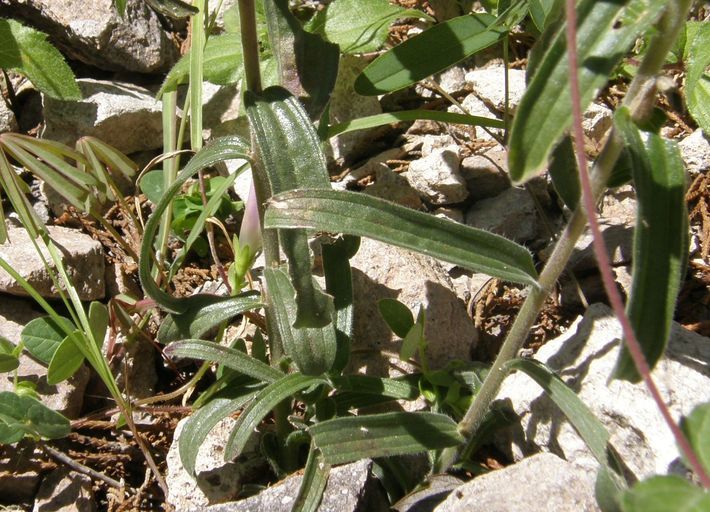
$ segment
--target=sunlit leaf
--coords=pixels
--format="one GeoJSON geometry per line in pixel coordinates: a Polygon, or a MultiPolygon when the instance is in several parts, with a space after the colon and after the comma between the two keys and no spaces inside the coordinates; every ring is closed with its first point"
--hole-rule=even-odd
{"type": "Polygon", "coordinates": [[[237,420],[237,424],[231,434],[225,447],[225,460],[230,460],[241,453],[248,440],[265,416],[275,407],[284,400],[313,385],[326,382],[323,378],[308,376],[297,373],[292,373],[281,378],[259,391],[251,402],[244,409],[237,420]]]}
{"type": "Polygon", "coordinates": [[[21,24],[14,20],[0,19],[0,68],[11,69],[24,75],[42,92],[53,98],[64,100],[80,100],[82,96],[74,75],[61,53],[48,42],[46,34],[21,24]]]}
{"type": "Polygon", "coordinates": [[[57,349],[67,335],[74,330],[74,326],[69,319],[61,317],[62,326],[50,317],[41,317],[32,320],[26,324],[21,333],[20,338],[26,349],[35,357],[46,364],[50,363],[57,349]]]}
{"type": "Polygon", "coordinates": [[[705,512],[710,509],[710,492],[694,485],[676,474],[669,476],[655,476],[638,483],[623,495],[621,504],[623,512],[705,512]]]}
{"type": "MultiPolygon", "coordinates": [[[[516,182],[524,182],[541,172],[546,165],[551,151],[571,124],[572,118],[568,65],[565,36],[566,26],[562,24],[542,60],[536,68],[534,76],[516,111],[510,135],[509,152],[509,167],[511,178],[516,182]]],[[[624,2],[613,0],[583,0],[577,4],[577,49],[580,66],[578,70],[580,97],[580,108],[584,111],[602,87],[607,83],[610,74],[636,40],[638,35],[644,33],[656,20],[667,5],[666,0],[631,0],[624,2]]]]}
{"type": "Polygon", "coordinates": [[[459,124],[471,126],[481,126],[495,128],[504,128],[504,122],[497,119],[463,114],[429,110],[408,110],[395,112],[379,114],[371,116],[363,117],[331,126],[328,131],[328,137],[332,137],[344,133],[381,126],[386,124],[419,120],[431,120],[444,123],[455,124],[459,124]]]}
{"type": "Polygon", "coordinates": [[[383,298],[378,303],[378,309],[383,318],[391,330],[400,338],[404,338],[410,330],[414,324],[414,318],[411,311],[407,306],[396,299],[390,298],[383,298]]]}
{"type": "MultiPolygon", "coordinates": [[[[63,438],[71,432],[70,422],[62,415],[46,406],[38,400],[29,396],[21,396],[11,392],[0,392],[0,438],[11,433],[11,437],[17,438],[17,431],[24,433],[33,434],[48,439],[63,438]]],[[[0,442],[6,441],[1,438],[0,442]]]]}
{"type": "Polygon", "coordinates": [[[254,358],[239,350],[221,345],[214,342],[203,340],[190,339],[172,343],[164,349],[165,354],[172,356],[185,357],[201,360],[212,361],[233,369],[243,374],[265,382],[273,382],[283,377],[283,373],[276,369],[254,358]]]}
{"type": "Polygon", "coordinates": [[[528,0],[528,7],[531,18],[540,32],[542,32],[548,27],[550,23],[558,18],[562,12],[563,4],[563,0],[528,0]]]}
{"type": "MultiPolygon", "coordinates": [[[[257,151],[268,178],[272,194],[303,187],[331,189],[325,158],[320,148],[320,141],[307,114],[296,98],[283,88],[271,87],[258,96],[248,91],[245,95],[245,105],[257,151]]],[[[315,287],[311,269],[312,265],[306,230],[279,230],[279,241],[289,263],[289,274],[296,294],[297,316],[293,327],[322,327],[332,321],[333,303],[332,298],[315,287]]]]}
{"type": "MultiPolygon", "coordinates": [[[[685,202],[685,176],[684,165],[677,146],[674,142],[665,140],[657,133],[641,131],[632,123],[627,108],[617,112],[616,123],[623,136],[629,151],[638,204],[637,222],[634,232],[633,267],[632,287],[627,307],[628,315],[647,362],[652,369],[664,352],[669,339],[677,297],[683,277],[688,251],[688,217],[685,202]]],[[[613,377],[637,382],[641,379],[627,349],[623,345],[613,377]]]]}
{"type": "Polygon", "coordinates": [[[696,406],[690,414],[683,419],[681,426],[701,464],[704,468],[706,472],[710,472],[710,403],[706,403],[696,406]]]}
{"type": "Polygon", "coordinates": [[[710,63],[710,25],[706,20],[697,25],[694,35],[687,45],[687,51],[685,89],[685,97],[689,112],[706,134],[710,133],[710,75],[707,70],[710,63]]]}
{"type": "Polygon", "coordinates": [[[160,343],[166,344],[186,338],[199,339],[211,329],[241,313],[262,307],[258,293],[251,292],[235,297],[226,297],[216,302],[211,299],[205,303],[196,302],[186,311],[180,314],[169,314],[162,322],[158,332],[157,339],[160,343]]]}
{"type": "Polygon", "coordinates": [[[456,423],[447,416],[435,413],[421,412],[416,413],[400,412],[365,416],[336,418],[316,424],[308,428],[316,448],[320,449],[326,462],[330,464],[338,464],[356,461],[362,459],[414,453],[454,446],[463,442],[463,438],[458,432],[456,423]]]}
{"type": "Polygon", "coordinates": [[[375,95],[404,88],[447,68],[473,54],[494,44],[503,38],[506,32],[505,27],[495,24],[495,18],[487,14],[473,14],[455,18],[433,26],[422,33],[407,40],[375,59],[355,81],[355,90],[361,95],[375,95]]]}
{"type": "MultiPolygon", "coordinates": [[[[51,385],[57,384],[71,377],[81,366],[84,360],[84,356],[75,343],[72,337],[66,337],[57,348],[49,364],[47,376],[47,383],[51,385]]],[[[79,331],[75,331],[75,336],[83,336],[79,331]]]]}
{"type": "Polygon", "coordinates": [[[342,53],[364,53],[378,50],[385,42],[388,36],[390,26],[396,19],[413,18],[424,19],[434,21],[431,17],[421,11],[413,9],[407,9],[390,3],[386,0],[338,0],[317,13],[308,25],[308,31],[322,34],[330,41],[339,45],[342,53]]]}
{"type": "Polygon", "coordinates": [[[415,251],[480,272],[515,282],[536,285],[536,273],[530,253],[523,247],[497,235],[409,209],[384,200],[360,193],[313,189],[288,192],[274,197],[269,204],[265,216],[265,228],[306,228],[314,230],[363,236],[415,251]]]}

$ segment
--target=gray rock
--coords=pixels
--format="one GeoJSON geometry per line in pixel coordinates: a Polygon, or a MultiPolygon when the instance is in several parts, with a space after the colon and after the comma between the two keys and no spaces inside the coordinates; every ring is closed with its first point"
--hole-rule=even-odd
{"type": "MultiPolygon", "coordinates": [[[[47,380],[47,368],[36,361],[25,353],[20,356],[20,365],[17,370],[18,380],[34,382],[40,399],[44,404],[70,418],[77,418],[81,411],[84,392],[89,379],[89,370],[83,365],[72,378],[55,385],[48,385],[47,380]]],[[[4,297],[0,304],[0,334],[15,344],[19,343],[21,331],[29,321],[44,315],[34,309],[28,300],[4,297]]],[[[14,391],[14,372],[0,374],[0,391],[14,391]]]]}
{"type": "MultiPolygon", "coordinates": [[[[421,157],[430,157],[435,151],[443,149],[450,149],[458,154],[458,146],[455,150],[450,146],[457,146],[456,140],[450,134],[446,134],[442,135],[424,135],[421,139],[421,157]]],[[[417,142],[413,140],[412,144],[414,147],[419,146],[417,142]]]]}
{"type": "Polygon", "coordinates": [[[410,163],[406,176],[407,180],[422,196],[428,202],[435,205],[443,205],[459,203],[465,200],[469,196],[466,184],[459,172],[460,161],[458,151],[458,146],[453,145],[433,150],[430,155],[410,163]]]}
{"type": "Polygon", "coordinates": [[[93,136],[127,154],[145,150],[162,148],[162,107],[151,92],[141,87],[125,83],[85,79],[79,79],[78,83],[84,98],[78,102],[56,100],[44,95],[44,112],[46,124],[42,134],[43,138],[55,140],[73,146],[80,137],[93,136]]]}
{"type": "Polygon", "coordinates": [[[594,480],[579,469],[554,455],[544,453],[533,456],[513,465],[478,477],[452,491],[444,502],[435,508],[435,512],[508,512],[512,511],[543,512],[595,512],[599,510],[594,495],[594,480]]]}
{"type": "Polygon", "coordinates": [[[616,189],[609,190],[603,197],[601,202],[600,211],[601,217],[608,219],[614,223],[619,224],[623,224],[631,227],[635,225],[636,219],[637,205],[635,191],[631,185],[625,185],[616,189]]]}
{"type": "Polygon", "coordinates": [[[0,98],[0,133],[10,132],[14,132],[18,131],[18,126],[16,118],[14,113],[8,106],[4,99],[5,98],[0,98]]]}
{"type": "Polygon", "coordinates": [[[459,223],[464,223],[464,218],[463,213],[461,210],[454,208],[440,207],[433,211],[432,214],[438,217],[447,219],[459,223]]]}
{"type": "MultiPolygon", "coordinates": [[[[154,346],[142,338],[133,339],[130,343],[126,343],[126,337],[122,334],[118,334],[111,349],[109,363],[120,389],[128,396],[139,399],[154,395],[158,378],[156,370],[156,356],[157,352],[154,346]],[[110,357],[118,353],[121,357],[110,357]]],[[[105,356],[109,346],[110,332],[107,332],[102,349],[105,356]]]]}
{"type": "Polygon", "coordinates": [[[92,512],[97,509],[90,477],[71,471],[65,468],[59,468],[46,475],[37,494],[32,512],[92,512]]]}
{"type": "MultiPolygon", "coordinates": [[[[475,94],[488,106],[501,113],[505,111],[505,68],[501,67],[491,67],[483,69],[475,69],[465,74],[465,79],[473,88],[475,94]]],[[[509,111],[514,112],[521,100],[526,88],[525,71],[516,69],[508,69],[508,76],[509,89],[508,100],[509,111]]]]}
{"type": "Polygon", "coordinates": [[[7,16],[24,20],[50,35],[51,40],[70,57],[104,70],[146,73],[158,73],[167,71],[179,56],[177,43],[162,27],[157,15],[141,0],[128,0],[125,18],[119,16],[111,0],[94,0],[89,9],[85,2],[77,0],[0,0],[0,16],[7,16]]]}
{"type": "MultiPolygon", "coordinates": [[[[465,73],[464,69],[459,66],[454,66],[441,73],[436,74],[432,77],[432,81],[436,82],[443,91],[452,95],[466,88],[465,73]]],[[[437,96],[437,93],[427,88],[417,85],[415,87],[418,94],[425,98],[431,98],[437,96]]]]}
{"type": "MultiPolygon", "coordinates": [[[[363,70],[367,63],[363,58],[353,55],[342,55],[340,61],[337,80],[330,100],[330,124],[342,123],[357,118],[383,113],[377,97],[362,96],[356,93],[353,87],[355,77],[363,70]]],[[[374,132],[372,128],[339,135],[331,140],[334,159],[344,159],[349,157],[353,151],[358,151],[371,140],[374,132]]]]}
{"type": "MultiPolygon", "coordinates": [[[[63,264],[81,300],[95,300],[105,297],[105,286],[104,275],[105,269],[104,256],[101,244],[80,231],[57,226],[48,226],[48,233],[61,253],[63,264]]],[[[22,228],[9,227],[7,243],[0,245],[0,255],[44,298],[58,298],[59,294],[52,281],[27,232],[22,228]]],[[[28,295],[20,285],[5,270],[0,270],[0,291],[14,295],[23,296],[28,295]]],[[[51,263],[48,251],[42,249],[44,257],[51,263]]]]}
{"type": "Polygon", "coordinates": [[[375,183],[365,188],[364,193],[394,202],[403,206],[417,210],[423,207],[419,192],[410,185],[407,179],[391,170],[386,164],[380,163],[374,168],[375,178],[375,183]]]}
{"type": "MultiPolygon", "coordinates": [[[[461,104],[467,114],[489,118],[500,118],[499,114],[493,111],[480,99],[476,95],[472,93],[465,98],[461,104]]],[[[488,141],[496,140],[487,132],[490,132],[500,137],[503,135],[503,130],[495,128],[489,128],[487,131],[480,127],[473,127],[477,140],[488,141]]],[[[455,105],[448,108],[448,112],[459,113],[465,113],[455,105]]]]}
{"type": "MultiPolygon", "coordinates": [[[[635,384],[617,380],[607,382],[617,360],[621,334],[621,327],[607,306],[595,304],[562,335],[546,343],[534,356],[556,371],[602,422],[611,435],[611,443],[630,472],[640,479],[655,474],[666,474],[680,456],[673,438],[643,383],[635,384]]],[[[496,445],[517,460],[527,454],[543,451],[553,452],[592,474],[599,466],[582,440],[557,407],[526,375],[517,372],[505,381],[498,398],[511,405],[521,419],[522,427],[498,432],[496,445]]],[[[660,393],[675,419],[688,414],[695,406],[710,400],[710,370],[707,365],[710,355],[710,339],[686,330],[674,323],[666,354],[657,364],[652,374],[660,393]]]]}
{"type": "Polygon", "coordinates": [[[227,417],[216,425],[200,448],[198,454],[195,465],[197,479],[193,478],[185,469],[179,455],[179,439],[187,418],[180,421],[175,429],[174,438],[166,459],[167,469],[166,482],[168,486],[168,494],[166,501],[177,510],[182,511],[202,510],[210,504],[225,502],[235,498],[241,486],[241,472],[238,464],[234,462],[224,462],[224,448],[227,440],[236,422],[232,417],[227,417]]]}
{"type": "Polygon", "coordinates": [[[466,181],[470,196],[476,200],[494,197],[502,192],[511,186],[507,171],[507,151],[494,149],[481,154],[464,158],[461,163],[460,170],[461,174],[466,181]]]}
{"type": "Polygon", "coordinates": [[[613,112],[608,107],[593,102],[584,113],[582,122],[585,135],[597,142],[601,141],[601,140],[609,128],[611,128],[613,120],[613,112]]]}
{"type": "Polygon", "coordinates": [[[538,217],[533,199],[527,190],[516,188],[510,188],[495,197],[478,201],[472,205],[466,214],[466,224],[498,234],[517,242],[524,242],[532,240],[536,237],[538,230],[538,217]]]}
{"type": "Polygon", "coordinates": [[[395,298],[409,307],[416,317],[420,303],[425,309],[427,322],[425,332],[429,344],[427,355],[431,368],[441,368],[454,359],[470,360],[470,355],[478,340],[478,334],[467,314],[465,305],[454,293],[451,281],[439,262],[429,257],[364,238],[359,251],[352,260],[355,303],[354,316],[354,350],[351,356],[351,369],[370,375],[386,376],[391,372],[398,372],[393,366],[402,365],[397,357],[379,351],[398,352],[401,342],[390,330],[380,315],[376,301],[385,298],[395,298]]]}
{"type": "MultiPolygon", "coordinates": [[[[372,461],[364,460],[332,469],[320,504],[318,508],[319,512],[357,512],[361,511],[376,512],[383,512],[389,510],[387,501],[372,474],[372,461]]],[[[204,509],[208,512],[287,512],[291,511],[302,480],[302,475],[294,475],[252,497],[240,501],[211,506],[204,509]]]]}
{"type": "Polygon", "coordinates": [[[710,143],[701,129],[697,129],[692,134],[681,141],[678,145],[680,149],[682,157],[689,171],[694,172],[702,172],[710,169],[710,143]]]}

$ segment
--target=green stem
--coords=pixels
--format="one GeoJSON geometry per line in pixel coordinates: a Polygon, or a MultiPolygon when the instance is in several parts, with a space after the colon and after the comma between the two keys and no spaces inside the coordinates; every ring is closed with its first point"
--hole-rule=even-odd
{"type": "Polygon", "coordinates": [[[254,0],[239,0],[238,4],[240,17],[241,38],[246,84],[247,90],[257,93],[262,91],[259,57],[259,48],[254,0]]]}
{"type": "MultiPolygon", "coordinates": [[[[530,288],[529,293],[506,338],[479,392],[458,426],[459,430],[469,444],[480,426],[509,371],[505,367],[506,363],[516,357],[554,284],[564,270],[578,239],[585,230],[587,220],[583,204],[579,203],[568,222],[539,278],[537,288],[530,288]]],[[[668,49],[675,40],[677,27],[661,23],[636,76],[630,86],[623,103],[630,108],[632,117],[638,118],[653,107],[654,97],[654,78],[664,62],[668,49]]],[[[598,199],[605,189],[607,180],[623,148],[623,142],[614,129],[594,165],[590,178],[593,198],[598,199]]],[[[462,447],[446,448],[434,468],[433,472],[445,472],[455,463],[462,447]]],[[[690,0],[682,0],[683,6],[675,6],[681,11],[690,0]]]]}

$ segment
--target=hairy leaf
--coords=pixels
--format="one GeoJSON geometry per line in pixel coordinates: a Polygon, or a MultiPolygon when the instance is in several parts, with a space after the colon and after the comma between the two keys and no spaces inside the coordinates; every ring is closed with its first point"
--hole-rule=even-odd
{"type": "Polygon", "coordinates": [[[12,69],[24,75],[42,92],[53,98],[63,100],[80,100],[82,96],[71,69],[66,63],[61,53],[48,42],[46,34],[25,26],[14,20],[0,19],[0,68],[12,69]]]}
{"type": "Polygon", "coordinates": [[[480,272],[515,282],[536,285],[536,272],[529,252],[523,247],[497,235],[418,212],[368,195],[351,192],[313,189],[292,191],[273,197],[265,214],[265,228],[303,228],[368,237],[387,243],[412,250],[480,272]]]}
{"type": "Polygon", "coordinates": [[[249,292],[235,297],[225,297],[216,302],[211,298],[203,304],[196,302],[186,312],[179,314],[169,314],[160,325],[157,339],[160,343],[167,344],[186,338],[199,339],[211,329],[223,322],[243,312],[259,308],[263,306],[259,299],[258,292],[249,292]]]}
{"type": "Polygon", "coordinates": [[[324,383],[326,379],[302,375],[298,373],[293,373],[282,377],[277,381],[273,382],[258,392],[250,403],[244,409],[238,419],[236,425],[229,438],[225,447],[225,460],[230,460],[241,453],[249,438],[267,414],[280,403],[291,396],[316,384],[324,383]]]}
{"type": "Polygon", "coordinates": [[[505,27],[496,24],[493,16],[486,14],[473,14],[455,18],[433,26],[422,33],[405,41],[377,58],[369,65],[355,81],[355,89],[360,95],[375,95],[401,89],[453,65],[471,55],[492,45],[502,39],[506,32],[505,27]]]}
{"type": "Polygon", "coordinates": [[[399,412],[365,416],[337,418],[325,421],[309,427],[308,431],[312,436],[315,447],[321,450],[324,460],[330,464],[337,464],[351,462],[366,458],[384,457],[433,450],[457,445],[463,442],[463,438],[458,432],[456,423],[448,416],[426,412],[411,413],[399,412]]]}
{"type": "Polygon", "coordinates": [[[303,478],[293,507],[291,512],[315,512],[318,510],[328,479],[331,468],[329,464],[325,463],[319,450],[314,449],[311,445],[303,474],[303,478]]]}
{"type": "MultiPolygon", "coordinates": [[[[292,358],[301,373],[308,375],[319,375],[329,371],[335,361],[337,346],[335,327],[333,321],[322,327],[294,327],[297,311],[297,306],[294,299],[295,292],[286,272],[280,269],[264,268],[264,275],[269,295],[273,298],[273,311],[285,354],[292,358]]],[[[317,282],[314,286],[318,289],[317,282]]]]}
{"type": "Polygon", "coordinates": [[[260,381],[273,382],[281,378],[284,373],[254,358],[239,350],[230,347],[226,347],[211,341],[192,339],[175,342],[165,348],[165,353],[172,356],[187,357],[196,359],[216,362],[260,381]]]}
{"type": "Polygon", "coordinates": [[[495,128],[504,128],[503,121],[493,118],[489,118],[456,113],[428,110],[408,110],[389,113],[380,114],[359,118],[349,121],[331,126],[328,131],[328,137],[332,137],[344,133],[381,126],[387,124],[399,122],[413,121],[421,119],[426,120],[431,120],[444,123],[459,124],[474,126],[481,126],[495,128]]]}
{"type": "MultiPolygon", "coordinates": [[[[282,87],[270,87],[259,96],[248,91],[245,95],[245,105],[253,135],[257,143],[257,150],[264,170],[267,174],[272,194],[303,187],[329,189],[330,185],[325,158],[320,148],[320,141],[308,116],[295,98],[282,87]]],[[[311,269],[311,259],[306,230],[284,230],[279,232],[279,239],[289,264],[289,272],[296,295],[297,316],[293,327],[323,327],[332,321],[333,304],[332,298],[315,287],[311,269]]]]}
{"type": "MultiPolygon", "coordinates": [[[[536,68],[535,74],[517,109],[510,134],[509,155],[509,166],[511,178],[517,183],[527,181],[544,169],[551,151],[571,124],[572,118],[567,54],[565,36],[566,24],[562,24],[542,60],[536,68]]],[[[657,19],[667,4],[664,0],[631,0],[624,2],[613,0],[584,0],[577,5],[577,45],[579,64],[578,72],[582,111],[586,109],[600,88],[606,84],[612,71],[636,40],[637,36],[645,32],[657,19]]]]}
{"type": "MultiPolygon", "coordinates": [[[[632,286],[627,311],[633,328],[649,366],[653,368],[664,353],[670,334],[677,296],[683,276],[688,250],[688,218],[685,202],[685,176],[684,165],[676,144],[665,140],[656,133],[639,131],[631,120],[627,108],[617,112],[616,123],[623,136],[628,148],[638,203],[637,221],[634,233],[633,266],[632,286]]],[[[621,351],[613,377],[638,382],[641,378],[625,345],[621,351]]]]}

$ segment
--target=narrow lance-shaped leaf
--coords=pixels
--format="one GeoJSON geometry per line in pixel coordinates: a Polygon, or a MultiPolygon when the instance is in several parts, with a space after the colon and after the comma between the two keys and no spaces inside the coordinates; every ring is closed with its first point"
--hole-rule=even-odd
{"type": "MultiPolygon", "coordinates": [[[[517,109],[511,130],[509,149],[509,166],[512,179],[516,182],[524,182],[543,170],[555,144],[569,127],[572,120],[568,65],[565,36],[566,26],[561,24],[551,46],[536,69],[535,74],[517,109]]],[[[664,0],[631,0],[624,2],[613,0],[584,0],[577,5],[577,49],[580,66],[578,72],[581,101],[580,107],[584,110],[607,81],[610,74],[636,40],[639,34],[644,33],[657,19],[668,3],[664,0]]]]}
{"type": "MultiPolygon", "coordinates": [[[[150,273],[150,267],[152,247],[161,222],[162,216],[173,199],[181,190],[185,182],[200,170],[225,160],[234,159],[249,159],[249,147],[240,137],[224,137],[215,140],[207,145],[195,155],[177,177],[173,183],[165,192],[149,218],[145,226],[140,255],[139,275],[143,289],[152,298],[165,310],[172,313],[179,313],[188,310],[192,305],[205,300],[204,296],[195,296],[184,298],[173,297],[158,287],[150,273]]],[[[216,302],[221,301],[222,297],[210,296],[216,302]]]]}
{"type": "Polygon", "coordinates": [[[325,463],[320,452],[311,445],[305,467],[302,481],[293,507],[292,512],[315,512],[318,510],[328,479],[331,468],[329,464],[325,463]]]}
{"type": "Polygon", "coordinates": [[[458,445],[465,440],[458,432],[456,423],[449,417],[441,414],[422,412],[416,413],[400,412],[356,417],[344,417],[325,421],[309,427],[308,431],[312,436],[315,447],[321,450],[324,460],[330,464],[337,464],[351,462],[362,459],[415,453],[458,445]]]}
{"type": "MultiPolygon", "coordinates": [[[[649,366],[653,368],[664,353],[670,334],[677,296],[683,276],[688,250],[688,218],[685,202],[685,176],[683,162],[676,144],[665,140],[657,133],[639,131],[631,120],[627,108],[617,112],[616,123],[628,147],[638,205],[637,221],[634,233],[633,274],[631,291],[627,311],[633,328],[649,366]]],[[[636,382],[641,379],[625,345],[620,354],[613,377],[636,382]]]]}
{"type": "Polygon", "coordinates": [[[691,413],[682,420],[681,427],[692,447],[705,471],[710,471],[710,402],[706,402],[695,407],[691,413]]]}
{"type": "Polygon", "coordinates": [[[181,461],[185,469],[191,476],[195,477],[195,464],[199,449],[212,429],[222,420],[238,410],[249,400],[253,398],[256,392],[244,390],[242,394],[231,398],[215,398],[193,413],[184,425],[180,434],[178,447],[181,461]]]}
{"type": "Polygon", "coordinates": [[[264,275],[269,295],[274,298],[273,309],[285,354],[292,358],[299,370],[305,375],[319,375],[330,370],[335,360],[337,347],[335,327],[333,321],[322,327],[311,328],[307,327],[293,327],[297,312],[297,307],[294,298],[294,291],[286,272],[280,269],[264,268],[264,275]]]}
{"type": "Polygon", "coordinates": [[[259,299],[259,294],[250,292],[234,297],[226,297],[216,302],[210,296],[209,300],[194,303],[187,311],[177,315],[169,314],[160,325],[157,338],[160,343],[166,344],[186,338],[199,339],[211,329],[223,322],[243,312],[259,308],[263,306],[259,299]]]}
{"type": "MultiPolygon", "coordinates": [[[[267,88],[260,97],[248,91],[245,95],[245,105],[252,133],[257,143],[256,149],[268,178],[272,194],[303,187],[329,189],[330,185],[325,158],[320,148],[320,141],[308,116],[297,100],[285,89],[278,87],[267,88]]],[[[321,327],[331,322],[333,309],[332,298],[315,287],[311,269],[311,261],[307,233],[303,230],[284,230],[279,232],[279,240],[289,262],[289,272],[296,295],[297,313],[294,327],[321,327]]]]}
{"type": "Polygon", "coordinates": [[[694,36],[688,43],[686,53],[686,65],[685,96],[689,112],[706,134],[710,133],[710,74],[707,70],[710,63],[710,25],[707,21],[699,22],[699,24],[694,36]]]}
{"type": "Polygon", "coordinates": [[[273,197],[265,213],[265,228],[306,228],[315,230],[364,236],[421,253],[499,278],[525,284],[536,285],[536,273],[530,253],[523,247],[500,236],[412,210],[378,198],[352,192],[313,189],[289,192],[273,197]]]}
{"type": "Polygon", "coordinates": [[[422,33],[409,39],[375,59],[355,81],[355,89],[360,95],[375,95],[404,88],[447,68],[502,39],[507,31],[505,27],[497,25],[494,17],[487,14],[473,14],[455,18],[433,26],[422,33]]]}
{"type": "Polygon", "coordinates": [[[228,440],[225,449],[225,460],[230,460],[240,454],[255,429],[267,414],[280,403],[289,397],[316,384],[324,383],[326,379],[302,375],[298,373],[292,373],[281,378],[258,392],[252,401],[242,412],[238,419],[237,423],[228,440]]]}
{"type": "Polygon", "coordinates": [[[260,381],[271,382],[275,381],[284,376],[282,372],[236,349],[220,345],[214,342],[203,340],[189,339],[173,343],[165,348],[165,354],[216,362],[260,381]]]}
{"type": "Polygon", "coordinates": [[[497,119],[464,114],[429,110],[407,110],[358,118],[353,120],[331,126],[328,130],[328,137],[332,137],[344,133],[381,126],[387,124],[399,122],[414,121],[420,119],[438,121],[438,122],[495,128],[504,128],[504,122],[497,119]]]}

